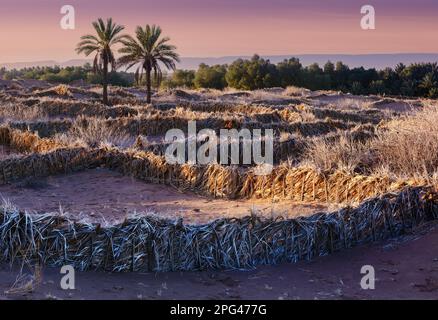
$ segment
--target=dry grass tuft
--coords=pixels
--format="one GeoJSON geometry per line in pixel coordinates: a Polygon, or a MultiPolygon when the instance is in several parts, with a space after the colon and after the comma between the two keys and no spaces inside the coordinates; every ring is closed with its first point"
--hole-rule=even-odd
{"type": "Polygon", "coordinates": [[[374,155],[374,163],[387,168],[396,175],[400,176],[409,177],[420,176],[424,178],[429,178],[436,174],[438,166],[438,107],[428,107],[412,115],[403,116],[399,119],[390,122],[377,134],[377,138],[372,141],[372,147],[374,155]]]}
{"type": "Polygon", "coordinates": [[[303,97],[311,93],[311,91],[307,89],[293,86],[289,86],[284,90],[283,95],[287,96],[298,97],[303,97]]]}
{"type": "Polygon", "coordinates": [[[367,152],[369,147],[367,143],[356,142],[351,135],[342,132],[338,139],[332,139],[324,137],[320,138],[316,138],[310,141],[303,157],[303,161],[305,165],[310,163],[324,172],[332,172],[336,170],[341,170],[351,173],[361,171],[360,168],[367,156],[367,152]]]}
{"type": "Polygon", "coordinates": [[[38,106],[26,106],[19,103],[7,102],[9,103],[2,103],[0,106],[0,119],[2,122],[13,121],[30,121],[43,120],[47,120],[48,118],[40,109],[38,106]]]}
{"type": "Polygon", "coordinates": [[[438,174],[438,126],[438,107],[429,107],[412,114],[405,115],[377,127],[375,134],[368,131],[368,126],[363,126],[343,132],[338,139],[322,137],[316,137],[309,142],[303,157],[306,164],[311,164],[321,170],[326,171],[344,170],[348,172],[356,172],[379,175],[386,174],[394,177],[406,179],[412,178],[433,181],[438,174]]]}
{"type": "Polygon", "coordinates": [[[42,270],[41,265],[37,264],[33,267],[30,268],[34,271],[31,273],[23,273],[22,268],[15,281],[12,285],[8,290],[4,291],[5,295],[9,296],[26,295],[31,293],[35,291],[38,286],[42,283],[42,270]]]}
{"type": "Polygon", "coordinates": [[[62,84],[53,88],[53,89],[58,95],[63,96],[71,96],[71,93],[68,86],[62,84]]]}
{"type": "Polygon", "coordinates": [[[134,142],[134,138],[121,130],[116,126],[108,126],[103,118],[89,117],[80,116],[75,121],[67,134],[58,135],[58,139],[70,145],[81,145],[93,148],[106,147],[113,147],[126,148],[131,147],[134,142]]]}

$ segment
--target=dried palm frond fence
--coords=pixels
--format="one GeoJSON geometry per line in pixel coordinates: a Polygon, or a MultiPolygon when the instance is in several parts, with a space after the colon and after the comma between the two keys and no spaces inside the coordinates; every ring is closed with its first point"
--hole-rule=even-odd
{"type": "Polygon", "coordinates": [[[20,157],[5,159],[0,161],[0,184],[6,184],[23,178],[36,177],[43,177],[85,170],[102,166],[104,163],[106,150],[102,149],[95,149],[91,150],[86,148],[71,148],[67,149],[58,149],[45,153],[34,153],[20,157]]]}
{"type": "Polygon", "coordinates": [[[338,120],[354,122],[363,124],[368,123],[376,124],[386,117],[383,112],[377,109],[361,110],[340,110],[303,105],[303,104],[272,107],[268,106],[248,104],[249,105],[242,104],[218,102],[194,102],[180,102],[172,106],[164,105],[165,106],[156,105],[155,108],[163,110],[168,110],[172,108],[181,107],[188,110],[204,112],[219,112],[224,113],[231,112],[245,115],[253,117],[261,122],[270,122],[279,121],[294,122],[303,120],[302,113],[304,112],[312,114],[316,119],[324,119],[329,118],[333,120],[338,120]]]}
{"type": "Polygon", "coordinates": [[[223,166],[215,164],[206,165],[172,164],[167,163],[164,157],[144,152],[121,152],[115,149],[111,149],[106,152],[105,167],[148,182],[165,184],[211,196],[233,199],[246,198],[254,198],[278,200],[289,199],[300,201],[314,201],[342,203],[358,203],[367,198],[390,191],[399,190],[408,185],[423,185],[425,181],[393,181],[389,177],[354,175],[340,171],[324,174],[310,167],[292,167],[285,165],[275,166],[269,175],[256,175],[257,168],[245,168],[234,166],[223,166]]]}
{"type": "MultiPolygon", "coordinates": [[[[217,113],[229,115],[237,115],[249,117],[254,120],[262,123],[277,122],[283,121],[288,122],[296,122],[303,121],[303,112],[312,112],[314,107],[306,107],[291,105],[272,106],[248,104],[243,104],[227,102],[192,102],[180,102],[173,104],[155,104],[153,109],[164,111],[169,111],[181,108],[185,110],[189,110],[194,112],[211,113],[217,113]]],[[[338,117],[336,119],[343,119],[338,117]]]]}
{"type": "Polygon", "coordinates": [[[373,109],[369,110],[338,110],[326,108],[322,108],[312,107],[308,111],[312,113],[316,118],[320,119],[324,119],[328,118],[333,119],[354,122],[364,124],[378,124],[379,122],[387,117],[382,111],[373,109]]]}
{"type": "Polygon", "coordinates": [[[411,185],[423,185],[425,181],[394,181],[386,177],[354,175],[339,171],[328,174],[323,174],[310,167],[291,167],[284,165],[275,166],[269,175],[256,175],[257,168],[245,168],[234,166],[209,165],[171,164],[167,163],[164,157],[158,156],[151,153],[130,151],[121,151],[117,149],[60,148],[46,153],[36,153],[17,158],[4,159],[0,161],[0,184],[8,183],[26,177],[39,177],[67,173],[91,168],[104,167],[147,182],[163,184],[209,196],[232,199],[253,198],[278,200],[289,199],[300,201],[314,201],[340,203],[358,203],[368,198],[390,191],[396,191],[411,185]]]}
{"type": "MultiPolygon", "coordinates": [[[[374,127],[370,125],[364,125],[356,126],[352,123],[344,123],[337,121],[324,121],[291,123],[261,124],[257,122],[241,122],[235,119],[231,120],[227,120],[215,118],[201,119],[196,122],[197,131],[207,128],[215,128],[218,135],[220,128],[235,128],[239,130],[245,128],[252,130],[255,129],[273,129],[275,135],[279,137],[284,133],[297,134],[302,138],[298,139],[285,139],[285,141],[274,143],[274,157],[277,162],[291,158],[295,158],[302,153],[305,143],[305,138],[324,136],[329,134],[334,135],[334,139],[342,131],[350,131],[354,137],[364,138],[361,140],[366,140],[374,135],[373,131],[374,127]]],[[[26,122],[9,122],[7,127],[25,132],[34,132],[41,138],[49,138],[62,133],[67,133],[79,127],[85,128],[94,121],[101,121],[102,129],[106,128],[132,136],[163,136],[168,130],[176,128],[183,130],[186,134],[189,119],[178,117],[158,117],[154,115],[146,117],[124,117],[113,119],[103,119],[95,118],[79,117],[75,120],[61,120],[26,122]]],[[[160,155],[164,154],[164,150],[168,146],[156,144],[144,150],[155,152],[160,155]]]]}
{"type": "Polygon", "coordinates": [[[0,144],[6,145],[19,152],[47,152],[55,149],[64,147],[65,146],[53,139],[45,138],[40,138],[37,134],[27,131],[22,131],[17,129],[13,129],[8,126],[0,126],[0,144]]]}
{"type": "Polygon", "coordinates": [[[82,271],[96,269],[118,272],[129,271],[147,271],[151,272],[235,269],[247,269],[264,264],[276,264],[282,262],[295,262],[325,255],[346,248],[398,236],[424,223],[438,218],[438,206],[435,194],[420,188],[409,188],[397,194],[388,194],[368,200],[356,208],[345,208],[336,212],[315,214],[311,216],[292,219],[275,218],[265,219],[254,215],[239,219],[219,219],[205,225],[184,225],[182,220],[172,221],[153,216],[140,216],[126,219],[123,223],[104,227],[99,224],[84,223],[69,220],[64,216],[47,214],[41,215],[31,215],[9,208],[0,209],[0,258],[11,263],[23,259],[40,265],[59,266],[69,264],[82,271]]]}
{"type": "Polygon", "coordinates": [[[9,122],[8,125],[10,128],[19,130],[24,131],[36,132],[40,138],[44,138],[51,137],[59,133],[64,133],[68,131],[73,126],[73,122],[69,120],[55,120],[51,121],[47,121],[25,122],[9,122]]]}
{"type": "Polygon", "coordinates": [[[72,97],[72,92],[69,87],[63,84],[48,89],[38,90],[34,91],[33,94],[37,97],[57,96],[64,97],[72,97]]]}
{"type": "Polygon", "coordinates": [[[241,113],[250,115],[251,114],[267,112],[271,111],[271,108],[267,107],[261,107],[243,104],[232,102],[208,101],[177,101],[175,102],[157,102],[153,104],[153,108],[158,110],[165,111],[180,108],[187,110],[200,112],[213,113],[221,113],[226,112],[241,113]]]}
{"type": "MultiPolygon", "coordinates": [[[[47,117],[52,118],[62,117],[75,118],[82,115],[93,117],[111,118],[137,116],[138,114],[138,109],[131,106],[122,105],[110,107],[103,105],[98,102],[80,101],[82,100],[41,98],[40,99],[30,98],[26,99],[22,98],[17,98],[15,103],[11,105],[7,105],[7,107],[11,113],[13,112],[21,114],[25,113],[31,109],[38,111],[38,116],[41,118],[47,117]]],[[[0,109],[6,106],[0,105],[0,109]]]]}
{"type": "MultiPolygon", "coordinates": [[[[299,135],[284,134],[284,132],[274,137],[273,150],[273,154],[274,164],[279,164],[285,161],[292,161],[292,163],[298,163],[304,156],[309,143],[316,140],[309,139],[323,139],[328,142],[334,143],[342,137],[348,137],[351,141],[364,143],[369,140],[375,137],[374,128],[372,125],[358,125],[345,132],[341,130],[334,132],[330,132],[313,137],[306,137],[299,135]]],[[[170,142],[160,141],[155,141],[149,142],[146,136],[139,135],[136,140],[134,147],[139,150],[153,153],[157,155],[164,156],[166,151],[170,144],[170,142]]],[[[240,163],[243,163],[243,141],[239,140],[239,155],[240,163]]],[[[218,164],[220,161],[220,141],[218,141],[217,148],[218,164]]],[[[203,140],[197,140],[197,149],[205,142],[203,140]]],[[[186,150],[188,150],[188,141],[186,138],[186,150]]],[[[186,155],[186,161],[188,160],[186,155]]]]}
{"type": "MultiPolygon", "coordinates": [[[[273,144],[273,158],[276,165],[284,161],[288,160],[299,161],[305,150],[306,144],[303,138],[292,138],[288,137],[288,139],[282,140],[275,138],[273,144]]],[[[136,149],[147,152],[151,152],[157,155],[164,156],[168,147],[170,146],[171,142],[153,142],[149,143],[146,138],[142,136],[138,136],[134,145],[136,149]]],[[[239,142],[239,163],[243,163],[244,143],[241,139],[239,142]]],[[[216,149],[217,161],[219,164],[221,160],[220,143],[218,140],[216,149]]],[[[196,143],[198,148],[205,142],[198,139],[196,143]]],[[[188,140],[185,139],[186,150],[188,150],[188,140]]],[[[186,152],[185,156],[185,160],[188,161],[188,155],[186,152]]]]}
{"type": "Polygon", "coordinates": [[[283,132],[293,133],[297,133],[303,136],[316,136],[340,130],[347,130],[355,127],[355,123],[346,123],[341,121],[328,119],[309,122],[300,122],[288,123],[284,122],[262,123],[256,121],[238,118],[234,118],[226,119],[222,117],[192,118],[175,116],[152,115],[154,116],[132,118],[134,117],[126,117],[114,119],[109,119],[104,122],[107,127],[112,127],[116,126],[118,129],[128,133],[132,136],[145,135],[150,135],[154,136],[161,135],[165,135],[168,130],[173,129],[180,129],[187,133],[188,121],[196,121],[196,127],[198,131],[204,129],[213,129],[219,134],[219,129],[235,129],[239,130],[245,128],[252,130],[255,129],[273,129],[275,134],[279,134],[283,132]]]}
{"type": "MultiPolygon", "coordinates": [[[[214,129],[218,134],[220,129],[235,129],[239,130],[245,128],[252,130],[255,129],[273,129],[275,133],[279,134],[281,132],[298,133],[304,136],[315,136],[325,134],[339,130],[348,130],[355,126],[354,122],[347,122],[339,120],[333,120],[329,118],[322,120],[304,121],[300,118],[291,119],[292,115],[297,113],[285,109],[280,112],[272,111],[269,113],[252,115],[251,117],[239,115],[232,113],[211,114],[204,112],[176,112],[175,110],[167,111],[159,111],[152,109],[145,115],[133,117],[131,113],[127,115],[122,111],[116,113],[116,109],[122,110],[124,107],[116,107],[108,108],[103,115],[96,111],[91,107],[84,112],[84,115],[93,115],[100,117],[108,118],[101,123],[109,128],[117,127],[117,129],[123,131],[132,136],[145,135],[164,135],[169,129],[180,129],[187,133],[188,121],[196,121],[197,130],[208,129],[214,129]],[[110,118],[108,116],[110,110],[114,112],[110,118]],[[289,114],[287,119],[285,119],[285,111],[289,114]]],[[[54,132],[58,133],[69,129],[68,121],[63,121],[62,127],[59,121],[53,121],[47,123],[47,128],[40,128],[44,137],[47,132],[54,132]]],[[[72,111],[72,115],[77,115],[81,113],[83,106],[77,106],[82,109],[72,111]]],[[[86,125],[87,121],[86,117],[84,116],[79,124],[86,125]]],[[[54,115],[48,111],[48,107],[44,109],[52,116],[54,115]]],[[[34,124],[38,128],[43,125],[34,124]]],[[[136,113],[139,110],[133,109],[136,113]]],[[[78,125],[77,121],[74,125],[78,125]]]]}
{"type": "Polygon", "coordinates": [[[272,113],[274,110],[272,107],[266,106],[251,105],[227,102],[179,102],[176,106],[186,109],[194,111],[207,112],[228,112],[239,113],[250,116],[252,115],[268,113],[272,113]]]}
{"type": "Polygon", "coordinates": [[[129,106],[120,106],[108,107],[98,103],[92,103],[83,101],[69,100],[42,100],[38,105],[39,109],[41,109],[42,113],[50,117],[56,117],[60,116],[71,117],[76,117],[81,115],[86,116],[95,117],[112,118],[137,115],[138,111],[134,108],[129,106]]]}
{"type": "Polygon", "coordinates": [[[229,113],[234,115],[238,114],[250,117],[256,121],[263,123],[285,121],[290,122],[301,121],[302,119],[299,112],[292,106],[277,108],[269,107],[271,106],[237,104],[233,103],[203,102],[180,102],[172,107],[167,105],[162,106],[160,105],[155,105],[154,108],[161,110],[168,110],[172,108],[182,108],[186,110],[209,113],[229,113]]]}

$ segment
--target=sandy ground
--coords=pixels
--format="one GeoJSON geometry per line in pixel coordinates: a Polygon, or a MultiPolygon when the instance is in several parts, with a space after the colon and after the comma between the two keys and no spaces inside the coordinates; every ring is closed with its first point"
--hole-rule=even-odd
{"type": "Polygon", "coordinates": [[[129,214],[134,212],[157,213],[161,216],[170,218],[183,217],[186,223],[202,223],[222,217],[239,217],[249,215],[252,210],[265,215],[279,214],[291,217],[311,214],[317,211],[326,211],[327,207],[323,205],[298,203],[290,201],[285,201],[274,203],[264,200],[247,200],[231,201],[223,199],[211,199],[189,192],[182,193],[171,187],[143,182],[106,169],[95,169],[82,172],[45,178],[25,180],[13,184],[0,186],[0,196],[19,208],[30,211],[43,212],[59,212],[61,207],[63,212],[68,213],[75,217],[90,217],[94,220],[104,220],[111,222],[122,220],[129,214]]]}
{"type": "Polygon", "coordinates": [[[61,275],[58,269],[44,268],[40,283],[32,293],[9,295],[5,293],[15,281],[19,269],[4,265],[0,266],[0,299],[215,299],[375,299],[438,299],[438,253],[436,249],[438,241],[438,224],[434,223],[414,233],[398,239],[343,251],[308,262],[304,261],[293,264],[287,263],[275,266],[260,266],[256,270],[248,271],[148,273],[133,273],[113,274],[101,272],[76,272],[76,289],[67,291],[60,288],[61,275]],[[362,275],[360,271],[363,265],[374,266],[376,278],[375,290],[363,290],[360,285],[362,275]]]}
{"type": "Polygon", "coordinates": [[[321,106],[330,105],[338,106],[342,108],[361,108],[367,106],[372,103],[378,100],[378,97],[366,96],[361,96],[342,94],[329,93],[316,94],[318,92],[314,92],[316,95],[308,97],[317,104],[321,106]]]}
{"type": "Polygon", "coordinates": [[[362,96],[342,94],[325,94],[317,96],[311,98],[315,105],[324,106],[329,106],[341,109],[353,109],[364,110],[371,108],[392,112],[401,113],[412,111],[422,106],[422,102],[421,99],[407,99],[403,100],[399,99],[386,99],[376,96],[362,96]]]}

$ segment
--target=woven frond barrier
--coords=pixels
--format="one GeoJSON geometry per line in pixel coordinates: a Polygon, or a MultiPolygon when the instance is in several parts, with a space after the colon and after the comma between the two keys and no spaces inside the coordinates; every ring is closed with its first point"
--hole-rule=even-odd
{"type": "MultiPolygon", "coordinates": [[[[25,100],[21,99],[13,107],[25,109],[30,107],[23,104],[30,102],[31,106],[41,110],[37,113],[43,117],[66,117],[75,118],[79,116],[97,117],[105,119],[104,124],[109,128],[116,128],[133,136],[142,135],[164,135],[168,130],[177,128],[187,132],[187,121],[196,120],[198,130],[206,128],[213,128],[218,132],[220,128],[237,129],[273,129],[275,133],[280,134],[281,132],[296,133],[306,137],[318,136],[341,130],[349,130],[354,128],[355,122],[365,123],[369,120],[374,123],[376,116],[360,115],[342,118],[343,112],[333,110],[305,109],[307,113],[317,112],[319,116],[314,119],[306,119],[297,106],[277,108],[262,106],[229,105],[229,111],[218,112],[223,108],[197,108],[193,105],[193,112],[187,107],[183,107],[182,111],[174,108],[162,110],[149,106],[138,106],[134,107],[126,106],[107,107],[97,103],[58,99],[41,101],[37,99],[25,100]]],[[[11,123],[12,128],[38,132],[40,137],[49,137],[57,133],[67,132],[74,124],[72,119],[63,120],[41,121],[27,123],[21,122],[11,123]]]]}
{"type": "Polygon", "coordinates": [[[36,105],[44,115],[51,117],[57,117],[61,116],[68,117],[86,116],[95,117],[97,116],[107,118],[113,118],[120,117],[137,115],[138,111],[134,108],[127,106],[120,106],[108,107],[96,102],[95,103],[89,102],[69,100],[63,100],[59,99],[54,101],[48,100],[43,100],[36,105]]]}
{"type": "MultiPolygon", "coordinates": [[[[255,105],[250,105],[227,103],[218,103],[214,102],[202,103],[191,102],[189,103],[179,103],[178,106],[188,110],[213,113],[211,112],[225,113],[240,114],[248,116],[261,123],[267,123],[284,121],[289,122],[297,122],[303,120],[299,112],[292,106],[284,107],[280,109],[267,106],[255,105]]],[[[160,108],[160,105],[155,108],[160,108]]]]}
{"type": "Polygon", "coordinates": [[[165,135],[168,130],[173,129],[179,129],[187,133],[188,121],[196,121],[196,127],[197,131],[204,129],[213,129],[219,134],[219,129],[235,129],[239,130],[245,128],[250,130],[259,129],[273,129],[275,134],[279,134],[282,132],[297,133],[303,136],[316,136],[339,130],[347,130],[354,127],[355,123],[347,123],[336,120],[321,120],[309,122],[296,122],[292,123],[280,122],[275,122],[261,123],[254,120],[230,119],[226,119],[218,117],[209,117],[206,119],[201,119],[173,116],[166,116],[155,115],[141,118],[128,117],[115,119],[110,119],[105,122],[105,125],[110,128],[114,126],[123,131],[133,136],[144,135],[165,135]]]}
{"type": "Polygon", "coordinates": [[[84,148],[76,148],[72,149],[58,149],[51,152],[40,154],[36,153],[15,158],[9,158],[0,161],[0,184],[10,183],[23,178],[36,177],[43,177],[53,175],[63,174],[98,167],[103,165],[105,160],[106,151],[102,149],[91,150],[84,148]]]}
{"type": "Polygon", "coordinates": [[[105,164],[106,167],[148,182],[166,184],[212,196],[234,199],[245,198],[271,199],[275,200],[288,199],[299,201],[321,201],[337,203],[358,203],[370,197],[390,191],[397,191],[406,186],[424,185],[424,181],[411,180],[401,181],[394,181],[388,177],[355,175],[340,171],[328,174],[324,174],[310,167],[291,167],[284,165],[275,166],[269,175],[257,175],[254,168],[245,168],[234,166],[222,166],[217,164],[203,165],[172,165],[167,163],[165,158],[148,152],[122,152],[114,149],[108,151],[105,164]]]}
{"type": "Polygon", "coordinates": [[[68,120],[54,120],[52,121],[47,121],[25,122],[11,122],[8,124],[10,128],[19,130],[24,131],[28,131],[37,133],[39,137],[44,138],[51,137],[58,133],[64,133],[68,131],[72,126],[72,121],[68,120]]]}
{"type": "MultiPolygon", "coordinates": [[[[273,156],[274,164],[279,164],[285,161],[292,161],[293,163],[297,163],[302,160],[307,149],[308,143],[307,138],[300,136],[293,136],[285,138],[274,137],[273,150],[273,156]]],[[[369,140],[375,137],[374,132],[367,127],[369,126],[358,125],[346,133],[341,131],[335,132],[331,132],[325,135],[320,136],[316,139],[323,139],[328,142],[335,143],[342,137],[348,137],[351,141],[364,143],[369,140]]],[[[159,141],[157,142],[149,142],[147,138],[141,135],[137,137],[134,146],[137,150],[154,153],[155,155],[164,156],[168,147],[172,143],[159,141]]],[[[242,139],[239,142],[239,163],[243,163],[243,155],[244,145],[242,139]]],[[[220,141],[217,141],[217,162],[221,163],[220,141]]],[[[198,139],[197,144],[197,149],[205,142],[198,139]]],[[[186,138],[186,150],[188,150],[188,143],[186,138]]],[[[188,156],[186,153],[185,159],[187,162],[188,156]]]]}
{"type": "MultiPolygon", "coordinates": [[[[279,121],[292,122],[296,122],[303,121],[303,112],[311,114],[318,119],[324,119],[329,118],[333,120],[341,120],[345,122],[354,122],[363,124],[367,123],[371,123],[375,124],[379,123],[384,116],[381,111],[377,109],[373,110],[341,110],[337,109],[321,108],[313,106],[309,107],[303,104],[299,101],[294,105],[278,106],[274,107],[259,105],[253,105],[237,104],[230,102],[226,103],[208,102],[195,102],[191,101],[186,103],[180,102],[177,106],[188,110],[204,112],[219,112],[224,113],[231,112],[250,116],[263,123],[279,121]]],[[[171,109],[168,106],[165,110],[171,109]]],[[[159,105],[155,108],[160,109],[159,105]]]]}
{"type": "Polygon", "coordinates": [[[103,167],[152,183],[163,184],[213,197],[236,199],[247,199],[251,198],[281,200],[285,199],[308,202],[315,201],[337,203],[358,203],[368,198],[387,192],[400,190],[406,186],[413,186],[424,185],[425,181],[415,180],[394,181],[387,177],[354,175],[340,171],[329,174],[324,174],[310,167],[291,167],[284,165],[275,166],[269,175],[256,175],[255,168],[244,168],[236,166],[223,166],[216,164],[205,165],[175,164],[168,164],[164,157],[147,152],[129,151],[121,151],[117,149],[60,148],[46,153],[36,153],[15,158],[8,158],[0,161],[0,184],[9,183],[26,177],[41,177],[79,171],[99,167],[103,167]]]}
{"type": "Polygon", "coordinates": [[[16,129],[12,129],[8,126],[0,126],[0,144],[6,145],[20,152],[47,152],[59,148],[66,147],[58,141],[48,138],[40,138],[37,134],[27,131],[23,131],[16,129]]]}
{"type": "Polygon", "coordinates": [[[352,110],[347,111],[325,108],[321,108],[313,107],[308,109],[316,118],[321,119],[329,118],[334,119],[359,123],[364,124],[370,123],[371,124],[378,124],[381,120],[385,118],[385,115],[379,110],[373,110],[365,111],[361,110],[351,111],[352,110]]]}
{"type": "Polygon", "coordinates": [[[216,269],[246,269],[265,264],[276,264],[282,262],[293,262],[325,255],[335,251],[400,235],[426,222],[438,218],[437,195],[427,189],[417,188],[408,188],[397,194],[388,194],[368,200],[356,208],[345,208],[336,212],[315,214],[311,216],[292,219],[275,218],[263,219],[254,215],[239,219],[219,219],[205,225],[184,225],[181,219],[175,221],[163,219],[155,216],[140,216],[127,219],[122,223],[104,227],[98,224],[84,223],[70,220],[64,216],[47,214],[39,215],[31,215],[9,208],[3,208],[0,213],[0,256],[2,260],[12,262],[23,259],[43,265],[53,266],[72,265],[80,270],[101,269],[115,272],[132,271],[186,271],[216,269]]]}
{"type": "MultiPolygon", "coordinates": [[[[197,102],[192,101],[188,102],[178,102],[175,107],[180,107],[189,110],[203,112],[219,112],[221,113],[226,112],[241,113],[247,115],[252,115],[257,114],[268,113],[272,111],[272,108],[265,106],[248,105],[244,104],[238,104],[231,102],[197,102]]],[[[157,105],[156,108],[161,109],[160,105],[157,105]]]]}
{"type": "Polygon", "coordinates": [[[7,107],[10,112],[19,113],[17,114],[24,113],[31,107],[37,110],[39,117],[51,117],[55,118],[60,117],[64,117],[75,118],[79,116],[110,118],[134,116],[138,114],[138,108],[132,107],[128,105],[122,105],[110,107],[104,105],[96,101],[91,101],[54,98],[38,98],[34,96],[30,96],[16,97],[5,94],[2,97],[0,94],[0,109],[7,107]]]}
{"type": "MultiPolygon", "coordinates": [[[[278,138],[274,138],[273,147],[273,155],[274,163],[278,164],[283,161],[292,160],[297,162],[302,156],[305,150],[306,144],[303,138],[292,138],[281,140],[278,138]]],[[[154,153],[155,155],[164,156],[168,147],[170,146],[171,142],[159,142],[149,143],[146,136],[146,140],[143,136],[138,136],[134,145],[137,150],[154,153]]],[[[244,147],[244,143],[241,139],[239,142],[239,163],[243,163],[244,147]]],[[[220,141],[217,141],[216,153],[217,155],[217,162],[221,163],[221,150],[220,141]]],[[[197,149],[206,142],[198,140],[196,143],[197,145],[197,149]]],[[[187,151],[188,149],[188,141],[186,138],[185,145],[187,151]]],[[[185,156],[185,160],[188,161],[188,155],[186,152],[185,156]]],[[[249,168],[252,165],[248,165],[249,168]]]]}

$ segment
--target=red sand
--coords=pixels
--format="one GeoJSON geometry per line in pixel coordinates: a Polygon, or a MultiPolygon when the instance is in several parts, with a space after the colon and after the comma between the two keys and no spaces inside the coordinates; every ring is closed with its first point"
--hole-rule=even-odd
{"type": "Polygon", "coordinates": [[[347,250],[316,259],[311,262],[304,261],[294,264],[283,264],[276,266],[261,266],[252,271],[209,272],[139,273],[126,273],[80,272],[76,273],[76,290],[66,291],[60,288],[61,275],[58,269],[48,268],[43,271],[42,282],[33,293],[16,295],[5,295],[4,291],[8,290],[14,282],[18,273],[17,269],[12,270],[4,264],[0,269],[0,299],[177,299],[354,299],[438,299],[438,253],[435,248],[438,241],[438,225],[434,224],[423,231],[400,239],[347,250]],[[376,273],[375,290],[363,290],[360,286],[360,270],[363,265],[373,265],[376,273]]]}
{"type": "Polygon", "coordinates": [[[247,200],[231,201],[223,199],[211,199],[188,192],[183,193],[171,187],[147,183],[104,169],[96,169],[72,174],[34,179],[29,182],[19,182],[9,185],[0,185],[0,196],[8,200],[18,207],[29,211],[46,212],[58,212],[61,206],[62,211],[70,214],[75,217],[90,216],[94,220],[104,219],[111,222],[122,220],[129,214],[134,212],[143,213],[157,213],[161,216],[170,218],[183,217],[186,223],[202,223],[222,217],[239,217],[249,215],[253,207],[259,214],[269,215],[273,212],[291,217],[327,210],[327,206],[315,204],[301,204],[290,201],[283,201],[275,204],[265,200],[247,200]]]}

